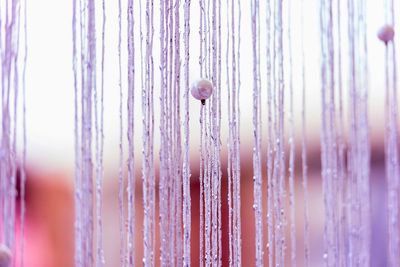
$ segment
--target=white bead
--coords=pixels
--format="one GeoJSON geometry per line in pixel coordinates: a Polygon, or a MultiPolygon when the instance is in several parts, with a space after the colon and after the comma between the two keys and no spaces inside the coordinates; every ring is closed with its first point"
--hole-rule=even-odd
{"type": "Polygon", "coordinates": [[[394,30],[392,26],[388,25],[385,25],[379,30],[377,35],[380,40],[386,44],[387,43],[390,41],[392,41],[394,36],[394,30]]]}
{"type": "Polygon", "coordinates": [[[205,79],[201,79],[199,80],[198,80],[192,84],[191,92],[192,96],[198,100],[201,100],[204,105],[204,100],[208,99],[212,94],[213,89],[213,85],[212,84],[209,80],[205,79]]]}
{"type": "Polygon", "coordinates": [[[4,244],[0,244],[0,267],[9,267],[11,263],[11,259],[12,255],[10,249],[6,246],[4,244]]]}

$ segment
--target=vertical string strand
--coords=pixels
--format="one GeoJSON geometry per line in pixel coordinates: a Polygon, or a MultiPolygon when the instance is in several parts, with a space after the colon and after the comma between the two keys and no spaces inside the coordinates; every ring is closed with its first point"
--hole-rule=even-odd
{"type": "Polygon", "coordinates": [[[370,160],[368,122],[368,111],[367,107],[368,95],[368,79],[366,37],[366,27],[365,22],[366,10],[363,1],[352,1],[348,3],[349,14],[351,19],[348,24],[348,34],[350,46],[349,52],[350,88],[349,94],[350,104],[350,124],[349,169],[352,187],[350,219],[352,223],[350,228],[352,245],[350,253],[352,257],[351,261],[355,264],[360,265],[369,265],[370,259],[370,206],[369,171],[370,160]]]}
{"type": "Polygon", "coordinates": [[[172,98],[173,98],[172,107],[173,119],[172,123],[174,131],[173,138],[173,155],[174,165],[173,163],[174,171],[173,175],[176,181],[174,190],[175,192],[175,218],[176,252],[176,264],[179,266],[183,266],[183,252],[182,219],[182,206],[183,202],[182,198],[183,186],[181,165],[182,159],[181,134],[180,99],[181,73],[181,65],[180,44],[181,40],[180,35],[180,12],[181,0],[175,0],[174,5],[174,16],[175,20],[174,35],[174,47],[175,51],[174,66],[174,74],[172,98]]]}
{"type": "Polygon", "coordinates": [[[74,259],[76,267],[81,267],[83,263],[82,262],[82,240],[81,209],[82,203],[81,180],[81,171],[80,138],[79,116],[78,91],[78,54],[77,56],[78,37],[76,33],[78,21],[77,20],[77,0],[73,0],[72,33],[73,31],[73,52],[72,50],[73,58],[73,64],[74,86],[74,123],[75,157],[75,192],[74,196],[75,214],[75,248],[74,259]]]}
{"type": "MultiPolygon", "coordinates": [[[[236,84],[235,97],[233,97],[236,101],[236,112],[232,113],[237,116],[233,116],[233,120],[236,124],[235,131],[236,135],[234,139],[235,149],[235,153],[236,157],[234,157],[235,165],[236,168],[234,178],[234,194],[234,212],[233,216],[235,221],[234,222],[235,227],[234,230],[234,249],[236,255],[235,260],[237,266],[242,266],[242,251],[241,218],[241,171],[240,148],[240,106],[241,70],[241,63],[240,59],[241,49],[241,32],[242,14],[240,0],[237,0],[238,19],[237,28],[237,39],[234,33],[232,40],[233,44],[237,40],[237,49],[233,49],[233,53],[236,53],[235,57],[237,58],[237,66],[235,63],[235,71],[237,79],[236,84]]],[[[236,10],[233,10],[234,15],[236,10]]],[[[232,26],[235,28],[235,25],[232,26]]]]}
{"type": "Polygon", "coordinates": [[[104,150],[104,90],[105,84],[104,80],[105,72],[105,47],[106,17],[106,13],[105,0],[102,0],[102,19],[101,50],[101,76],[100,107],[100,123],[99,160],[98,178],[97,191],[98,199],[96,200],[97,206],[97,216],[98,220],[97,241],[98,239],[97,248],[97,258],[98,266],[105,266],[105,260],[103,242],[103,223],[102,219],[103,195],[103,186],[104,168],[103,164],[104,150]]]}
{"type": "Polygon", "coordinates": [[[307,145],[307,135],[306,98],[307,90],[306,75],[306,71],[304,41],[304,27],[305,29],[304,20],[304,5],[306,1],[302,0],[301,5],[301,66],[302,84],[302,88],[301,121],[301,131],[302,139],[301,148],[302,152],[301,156],[302,166],[302,183],[303,187],[304,209],[304,263],[306,267],[310,267],[310,233],[309,226],[310,222],[309,215],[309,199],[308,180],[307,145]]]}
{"type": "Polygon", "coordinates": [[[88,193],[85,195],[87,196],[86,203],[88,203],[87,227],[88,233],[87,243],[88,257],[87,266],[93,266],[95,263],[95,259],[93,249],[94,234],[93,223],[94,223],[93,216],[94,212],[93,201],[93,176],[92,143],[92,132],[91,128],[92,122],[92,113],[93,111],[92,104],[94,92],[97,92],[96,81],[96,29],[95,8],[95,4],[94,0],[88,0],[88,52],[88,58],[87,71],[88,77],[87,82],[86,103],[86,110],[84,110],[86,115],[86,123],[83,123],[85,132],[87,131],[85,140],[86,144],[85,151],[86,154],[84,159],[87,167],[87,176],[85,177],[85,181],[88,193]]]}
{"type": "Polygon", "coordinates": [[[21,173],[20,188],[20,251],[20,255],[21,259],[20,266],[24,267],[24,251],[25,243],[24,239],[25,235],[25,224],[26,206],[25,199],[26,169],[27,145],[26,104],[26,72],[28,53],[27,23],[27,1],[25,0],[23,3],[23,25],[24,51],[22,77],[22,130],[23,134],[22,149],[21,173]]]}
{"type": "Polygon", "coordinates": [[[360,0],[357,2],[358,6],[358,29],[359,36],[358,39],[358,47],[362,48],[357,50],[358,52],[358,61],[357,66],[359,67],[358,86],[358,122],[360,129],[358,141],[359,151],[359,162],[358,166],[360,195],[360,213],[361,221],[360,225],[361,235],[361,265],[370,266],[371,225],[370,174],[370,149],[368,103],[369,80],[368,65],[367,32],[367,25],[366,18],[367,14],[366,3],[360,0]]]}
{"type": "Polygon", "coordinates": [[[80,136],[81,140],[80,144],[81,164],[81,174],[80,189],[82,193],[82,208],[81,212],[82,236],[82,264],[85,265],[87,256],[87,240],[85,236],[86,230],[87,207],[87,203],[85,200],[86,194],[85,179],[85,175],[86,167],[84,161],[85,156],[84,149],[85,142],[84,141],[84,128],[85,126],[83,122],[84,120],[84,95],[83,93],[85,85],[86,77],[86,71],[83,63],[86,59],[85,51],[86,47],[85,39],[86,31],[86,9],[84,1],[80,1],[80,8],[79,12],[80,16],[80,54],[81,84],[80,93],[81,97],[80,102],[81,110],[80,117],[81,131],[80,136]]]}
{"type": "Polygon", "coordinates": [[[275,142],[275,161],[274,165],[275,171],[276,190],[277,194],[275,203],[276,229],[275,237],[276,261],[276,265],[283,266],[284,264],[286,245],[285,231],[284,230],[286,223],[284,206],[285,206],[286,187],[285,178],[286,172],[285,165],[284,136],[284,93],[285,89],[284,78],[283,38],[283,24],[282,17],[283,13],[281,1],[276,1],[274,7],[274,21],[275,25],[274,40],[274,88],[274,105],[276,141],[275,142]]]}
{"type": "Polygon", "coordinates": [[[334,25],[332,0],[321,2],[320,10],[321,32],[321,41],[322,59],[321,72],[322,110],[321,152],[322,172],[322,179],[324,198],[325,217],[324,234],[324,252],[323,257],[324,261],[327,266],[334,266],[337,255],[338,248],[337,212],[336,192],[338,175],[337,163],[338,159],[337,152],[336,110],[335,105],[335,84],[334,80],[335,72],[335,59],[334,34],[333,29],[334,25]]]}
{"type": "MultiPolygon", "coordinates": [[[[16,236],[15,232],[16,228],[16,221],[17,217],[16,215],[17,185],[17,178],[18,158],[17,145],[18,115],[17,117],[20,91],[19,84],[20,80],[19,75],[18,61],[19,56],[20,32],[19,28],[21,19],[20,18],[20,1],[15,2],[15,8],[12,4],[12,9],[16,11],[13,12],[13,20],[12,24],[14,24],[17,30],[14,33],[15,51],[15,55],[12,62],[13,81],[12,80],[14,93],[13,102],[13,118],[12,122],[13,126],[12,133],[12,152],[13,158],[11,166],[12,170],[11,183],[12,192],[11,207],[11,216],[12,224],[14,229],[13,238],[13,242],[15,247],[12,249],[15,255],[17,251],[16,240],[16,236]]],[[[18,263],[16,256],[13,260],[14,264],[18,263]]]]}
{"type": "Polygon", "coordinates": [[[260,104],[261,94],[260,69],[260,46],[259,38],[260,34],[259,19],[259,5],[258,0],[251,0],[252,24],[252,32],[253,54],[253,138],[254,142],[253,155],[253,166],[254,174],[253,178],[254,184],[254,202],[253,206],[255,213],[256,250],[256,255],[255,262],[256,266],[263,266],[263,235],[262,212],[262,181],[261,158],[261,108],[260,104]]]}
{"type": "Polygon", "coordinates": [[[103,239],[102,220],[102,201],[103,167],[103,139],[104,135],[103,130],[103,114],[104,106],[103,108],[104,78],[104,57],[105,51],[104,47],[105,43],[104,37],[105,31],[104,19],[105,15],[105,4],[103,0],[102,7],[102,12],[103,20],[101,45],[101,66],[100,95],[99,97],[97,88],[95,88],[93,96],[94,105],[95,133],[95,146],[96,168],[96,175],[95,179],[96,187],[95,201],[96,205],[96,266],[103,266],[105,262],[104,257],[103,244],[102,237],[103,239]]]}
{"type": "Polygon", "coordinates": [[[229,256],[230,266],[241,266],[241,242],[240,209],[240,143],[239,136],[240,132],[239,123],[240,120],[238,112],[238,90],[239,76],[237,70],[238,55],[239,53],[236,42],[237,42],[236,36],[237,32],[235,20],[236,1],[232,0],[233,1],[227,1],[227,29],[228,33],[227,37],[226,64],[226,69],[228,93],[228,119],[229,125],[228,154],[228,181],[229,235],[229,256]],[[232,65],[232,69],[228,67],[232,65]]]}
{"type": "MultiPolygon", "coordinates": [[[[191,206],[190,181],[191,174],[190,171],[189,134],[189,118],[190,120],[189,111],[189,64],[190,56],[189,52],[190,32],[190,8],[191,0],[184,0],[184,52],[185,56],[184,73],[184,111],[184,143],[183,166],[182,170],[184,175],[182,176],[183,182],[183,248],[183,266],[187,267],[191,265],[191,206]]],[[[200,198],[200,210],[202,204],[200,198]]],[[[200,266],[202,266],[202,262],[200,260],[200,266]]],[[[202,216],[200,216],[200,220],[202,220],[202,216]]]]}
{"type": "Polygon", "coordinates": [[[229,0],[226,0],[226,15],[227,19],[226,24],[227,31],[226,52],[226,57],[225,61],[226,69],[226,80],[228,96],[228,120],[229,124],[228,127],[229,131],[228,144],[228,161],[227,165],[228,187],[228,232],[229,244],[228,242],[229,250],[229,266],[235,266],[234,253],[233,247],[236,245],[233,242],[233,221],[232,223],[233,217],[232,188],[233,186],[233,176],[233,153],[233,141],[232,134],[233,136],[232,121],[232,116],[231,111],[232,107],[231,100],[231,93],[230,70],[230,62],[229,58],[230,46],[230,42],[231,34],[229,25],[230,19],[230,11],[229,0]]]}
{"type": "Polygon", "coordinates": [[[295,198],[295,134],[294,111],[294,106],[293,83],[293,76],[292,35],[291,28],[292,26],[291,21],[292,13],[291,11],[292,1],[288,2],[287,18],[288,20],[287,25],[288,55],[289,67],[288,71],[289,81],[289,92],[290,96],[289,105],[289,141],[288,139],[289,147],[289,195],[290,215],[290,219],[291,261],[291,266],[294,267],[296,266],[296,230],[295,226],[296,222],[295,211],[296,211],[295,198]]]}
{"type": "Polygon", "coordinates": [[[351,59],[349,62],[350,66],[350,81],[349,88],[350,104],[349,113],[351,128],[350,127],[349,144],[349,157],[348,162],[350,190],[350,199],[349,222],[350,226],[349,230],[351,234],[349,242],[350,255],[350,264],[360,264],[359,259],[359,243],[360,235],[358,227],[359,219],[359,213],[357,185],[357,164],[359,163],[357,160],[357,150],[358,148],[356,144],[357,140],[358,126],[356,123],[356,118],[357,114],[356,110],[357,106],[356,85],[356,71],[355,38],[356,28],[354,17],[356,16],[354,13],[356,9],[354,6],[354,1],[348,1],[348,10],[350,19],[348,25],[348,36],[350,45],[349,50],[349,55],[351,59]]]}
{"type": "Polygon", "coordinates": [[[217,12],[218,8],[218,4],[216,0],[212,0],[212,5],[208,4],[208,8],[212,8],[211,29],[209,26],[209,35],[211,36],[208,48],[209,50],[209,76],[211,79],[213,86],[213,95],[211,99],[211,107],[209,115],[210,117],[210,133],[211,141],[210,139],[211,155],[211,172],[210,183],[211,187],[212,223],[212,262],[213,266],[221,265],[221,261],[222,251],[220,246],[221,242],[221,222],[219,214],[221,197],[220,191],[221,179],[220,154],[220,114],[219,106],[220,96],[219,80],[218,75],[219,75],[218,60],[218,43],[219,43],[217,27],[218,23],[217,12]]]}
{"type": "Polygon", "coordinates": [[[266,38],[267,36],[266,45],[266,66],[267,88],[267,101],[268,131],[267,154],[267,213],[268,239],[267,243],[268,255],[268,260],[269,266],[273,266],[274,262],[274,211],[274,203],[273,205],[274,198],[273,175],[274,149],[274,139],[273,134],[274,130],[272,103],[273,105],[273,93],[271,57],[271,30],[272,26],[271,1],[266,1],[266,32],[267,30],[266,38]]]}
{"type": "MultiPolygon", "coordinates": [[[[215,10],[211,14],[210,10],[211,5],[210,0],[206,2],[201,0],[200,5],[201,9],[200,12],[202,24],[200,28],[200,35],[202,48],[200,65],[201,71],[201,75],[205,75],[205,77],[212,80],[213,86],[213,95],[211,101],[207,101],[204,107],[202,107],[202,119],[204,139],[203,150],[204,159],[203,164],[204,168],[203,177],[204,211],[204,244],[205,266],[214,266],[219,263],[218,252],[218,220],[217,216],[218,210],[218,193],[217,193],[219,181],[219,165],[216,160],[220,158],[216,155],[217,137],[216,119],[218,115],[217,112],[217,104],[216,100],[217,96],[216,87],[216,66],[215,62],[216,50],[216,40],[215,36],[216,32],[215,10]],[[210,24],[210,13],[212,16],[212,20],[210,24]]],[[[213,0],[212,4],[213,10],[217,1],[213,0]]]]}
{"type": "MultiPolygon", "coordinates": [[[[206,169],[205,140],[205,134],[206,136],[205,127],[206,123],[205,119],[205,106],[201,104],[200,118],[199,118],[201,130],[200,139],[200,153],[201,157],[200,164],[200,173],[199,177],[200,183],[200,246],[200,267],[209,266],[208,261],[209,260],[208,253],[209,253],[208,246],[208,232],[204,229],[210,229],[207,227],[207,210],[208,206],[206,202],[206,177],[207,173],[206,169]]],[[[204,62],[205,56],[205,25],[204,27],[205,19],[205,14],[204,0],[199,0],[199,4],[200,8],[199,12],[200,22],[199,28],[200,48],[199,62],[200,68],[200,76],[203,77],[205,70],[205,66],[204,62]]]]}
{"type": "Polygon", "coordinates": [[[346,225],[347,225],[346,209],[347,205],[346,198],[346,193],[348,189],[346,186],[346,166],[345,155],[346,145],[344,133],[344,118],[343,95],[342,51],[342,32],[341,28],[342,26],[341,19],[342,21],[341,10],[341,1],[337,1],[336,9],[337,33],[337,59],[338,57],[337,66],[337,74],[338,100],[338,121],[337,126],[338,148],[338,211],[339,213],[338,218],[339,222],[338,231],[339,236],[338,239],[338,262],[339,266],[346,266],[347,250],[346,233],[347,229],[346,225]]]}
{"type": "MultiPolygon", "coordinates": [[[[201,129],[200,136],[200,165],[199,169],[200,176],[199,174],[200,186],[200,238],[199,236],[200,242],[200,267],[203,267],[205,263],[204,261],[205,245],[205,238],[204,234],[205,234],[204,228],[205,222],[205,194],[204,186],[205,176],[205,167],[204,144],[204,134],[205,129],[204,114],[204,109],[205,109],[204,105],[201,105],[200,116],[199,120],[201,129]]],[[[207,262],[207,257],[206,260],[207,262]]]]}
{"type": "Polygon", "coordinates": [[[167,89],[167,52],[168,36],[164,36],[164,33],[168,34],[167,28],[167,22],[168,16],[166,13],[166,6],[168,5],[168,1],[160,1],[160,46],[161,52],[160,57],[161,65],[160,63],[161,75],[161,88],[160,105],[161,109],[160,124],[161,147],[160,148],[160,171],[159,194],[159,207],[160,229],[160,266],[167,266],[169,263],[169,247],[170,239],[169,241],[168,222],[169,201],[168,196],[168,172],[169,168],[168,159],[167,121],[166,105],[167,89]]]}
{"type": "Polygon", "coordinates": [[[128,26],[127,35],[128,63],[128,91],[127,106],[128,112],[127,116],[128,122],[127,130],[128,142],[128,178],[127,176],[128,184],[127,190],[128,204],[127,227],[127,236],[126,267],[134,266],[135,262],[135,238],[134,234],[135,230],[135,188],[136,190],[135,181],[135,153],[134,155],[135,148],[134,144],[135,124],[135,70],[135,36],[134,31],[135,21],[134,4],[133,0],[128,0],[127,13],[128,26]]]}
{"type": "Polygon", "coordinates": [[[145,10],[146,34],[145,40],[146,44],[144,62],[142,73],[144,73],[144,86],[142,90],[143,141],[142,162],[142,176],[143,196],[144,218],[144,238],[143,242],[144,248],[143,266],[153,266],[154,262],[154,247],[155,227],[154,223],[155,203],[155,187],[153,153],[154,127],[154,113],[153,100],[154,78],[154,67],[152,51],[153,47],[153,37],[154,33],[153,18],[153,1],[147,0],[145,10]]]}
{"type": "MultiPolygon", "coordinates": [[[[398,197],[399,189],[399,183],[398,179],[399,175],[398,134],[398,125],[397,121],[398,117],[397,104],[397,65],[396,58],[395,43],[392,41],[385,45],[385,106],[386,112],[385,151],[385,156],[388,197],[388,257],[390,266],[395,266],[400,264],[398,256],[400,252],[399,221],[399,201],[398,197]]],[[[385,22],[389,25],[395,26],[395,10],[394,1],[388,0],[385,3],[385,22]]]]}
{"type": "Polygon", "coordinates": [[[218,0],[217,4],[217,13],[214,15],[217,16],[216,21],[216,41],[217,45],[216,50],[216,56],[215,60],[217,65],[216,70],[216,80],[217,80],[215,85],[217,89],[217,114],[217,152],[216,156],[218,164],[218,187],[217,191],[218,211],[218,237],[219,259],[219,265],[222,266],[222,208],[221,191],[222,183],[221,156],[221,122],[222,118],[221,103],[221,86],[222,82],[221,78],[222,68],[222,46],[221,29],[222,25],[221,20],[221,0],[218,0]]]}
{"type": "Polygon", "coordinates": [[[166,40],[167,54],[167,83],[166,98],[167,104],[166,108],[167,116],[167,132],[168,148],[167,152],[168,156],[169,171],[168,175],[169,209],[169,226],[170,250],[169,250],[171,265],[175,264],[176,257],[176,223],[175,219],[176,213],[176,197],[175,193],[176,179],[170,179],[174,174],[174,168],[173,164],[175,159],[173,149],[173,140],[174,136],[173,119],[174,115],[172,109],[173,109],[172,98],[174,82],[174,52],[173,48],[174,24],[174,1],[172,0],[167,2],[167,25],[166,30],[167,36],[166,40]]]}
{"type": "Polygon", "coordinates": [[[122,6],[121,0],[118,0],[118,77],[119,99],[119,162],[118,185],[118,193],[119,215],[120,244],[120,265],[124,266],[126,251],[125,243],[124,240],[125,236],[124,225],[125,222],[124,215],[125,210],[124,205],[124,193],[125,189],[124,184],[124,160],[123,137],[124,130],[123,125],[123,102],[124,98],[122,84],[122,58],[121,54],[122,44],[122,6]]]}

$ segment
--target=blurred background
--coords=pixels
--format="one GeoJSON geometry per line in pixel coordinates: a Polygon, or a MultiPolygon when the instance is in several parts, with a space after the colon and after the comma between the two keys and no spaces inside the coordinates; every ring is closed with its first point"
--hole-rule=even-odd
{"type": "MultiPolygon", "coordinates": [[[[74,196],[74,122],[72,56],[72,1],[37,0],[33,3],[28,3],[28,43],[27,88],[27,164],[25,256],[25,266],[56,267],[73,266],[74,218],[73,200],[74,196]]],[[[384,46],[376,37],[377,30],[384,24],[382,1],[367,0],[368,20],[369,102],[371,153],[372,248],[371,252],[372,266],[386,266],[386,191],[384,162],[384,46]]],[[[115,1],[107,1],[105,84],[105,139],[104,162],[105,171],[103,209],[105,255],[107,266],[119,266],[118,186],[119,98],[117,58],[118,22],[118,7],[115,1]]],[[[311,246],[311,266],[322,266],[323,222],[323,205],[320,163],[320,115],[321,111],[320,82],[320,44],[318,10],[318,0],[304,0],[306,74],[307,94],[306,98],[309,169],[309,179],[311,246]]],[[[251,47],[250,2],[242,1],[241,47],[241,72],[242,82],[240,100],[241,107],[242,221],[243,266],[254,266],[254,235],[252,143],[252,115],[251,111],[252,97],[251,47]]],[[[300,141],[301,70],[300,53],[301,32],[300,25],[300,1],[292,1],[293,69],[295,104],[296,149],[296,217],[298,258],[302,260],[303,234],[303,196],[301,184],[300,141]]],[[[192,198],[192,265],[198,267],[199,199],[199,127],[200,102],[191,98],[190,124],[192,180],[191,188],[192,198]]],[[[192,4],[191,25],[191,60],[190,71],[191,81],[199,78],[198,56],[199,50],[198,24],[199,18],[197,2],[192,4]]],[[[138,266],[141,262],[142,248],[142,206],[140,186],[136,186],[137,219],[136,242],[138,266]]],[[[136,166],[141,166],[141,126],[137,123],[135,136],[136,166]]],[[[227,177],[223,174],[222,203],[223,226],[228,219],[227,206],[227,177]]],[[[228,131],[223,126],[221,134],[223,149],[221,156],[223,162],[222,171],[226,172],[226,147],[228,131]]],[[[158,163],[158,120],[156,116],[155,158],[158,163]]],[[[156,30],[155,37],[154,54],[156,63],[159,54],[158,35],[156,30]]],[[[224,265],[229,261],[228,245],[223,250],[224,265]]],[[[159,114],[159,100],[157,94],[154,99],[155,114],[159,114]]],[[[226,222],[223,231],[224,245],[228,242],[228,232],[226,222]]],[[[134,112],[142,114],[138,96],[134,112]]],[[[140,184],[141,170],[136,168],[136,180],[140,184]]],[[[159,80],[156,72],[156,82],[155,93],[159,94],[159,80]]],[[[264,154],[264,165],[263,178],[266,182],[266,159],[264,154]]],[[[158,7],[156,3],[155,8],[155,20],[158,24],[158,7]]],[[[227,114],[223,114],[222,125],[227,125],[227,114]]],[[[137,22],[135,41],[140,42],[137,22]]],[[[266,183],[264,183],[264,208],[266,203],[266,183]]],[[[122,21],[124,30],[126,20],[124,11],[122,21]]],[[[126,91],[126,80],[124,75],[123,87],[126,91]]],[[[228,110],[223,100],[222,110],[228,110]]],[[[123,42],[127,38],[123,29],[123,42]]],[[[221,88],[223,98],[227,93],[221,88]]],[[[265,93],[262,102],[267,103],[265,93]]],[[[266,114],[262,114],[265,126],[266,114]]],[[[342,46],[346,54],[346,43],[342,46]]],[[[124,58],[123,65],[125,71],[126,63],[124,58]]],[[[266,153],[266,143],[262,149],[266,153]]],[[[262,11],[261,18],[266,18],[262,11]]],[[[158,73],[157,63],[154,68],[158,73]]]]}

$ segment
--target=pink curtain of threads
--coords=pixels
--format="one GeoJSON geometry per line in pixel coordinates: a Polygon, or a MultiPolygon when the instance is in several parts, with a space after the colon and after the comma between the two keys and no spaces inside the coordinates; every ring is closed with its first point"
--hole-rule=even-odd
{"type": "MultiPolygon", "coordinates": [[[[118,99],[116,107],[118,164],[117,185],[119,266],[226,266],[242,266],[250,263],[256,266],[368,266],[373,265],[400,266],[398,114],[395,0],[385,0],[380,6],[384,25],[372,42],[381,44],[383,87],[384,93],[382,143],[384,154],[385,189],[382,227],[377,229],[373,182],[374,154],[370,117],[373,58],[369,52],[372,48],[369,8],[375,1],[359,0],[316,0],[311,11],[308,1],[172,0],[120,0],[116,1],[72,0],[72,51],[74,108],[75,190],[75,267],[109,266],[104,228],[103,186],[105,174],[105,147],[107,124],[106,94],[110,93],[118,99]],[[375,231],[384,237],[381,255],[376,254],[375,231]],[[310,127],[314,102],[318,104],[318,127],[310,127]],[[317,41],[311,50],[308,45],[310,37],[317,41]],[[309,136],[319,136],[313,142],[311,152],[309,136]],[[309,156],[312,151],[318,151],[318,160],[309,156]],[[310,24],[309,11],[316,18],[310,24]],[[312,106],[309,95],[315,93],[312,106]],[[117,81],[111,87],[108,80],[117,81]]],[[[25,78],[28,49],[26,0],[0,0],[1,97],[0,196],[0,259],[12,266],[23,265],[24,242],[17,242],[17,228],[24,235],[26,138],[25,78]]]]}
{"type": "MultiPolygon", "coordinates": [[[[311,266],[317,262],[329,266],[370,265],[372,241],[371,181],[370,172],[369,76],[367,0],[319,0],[315,11],[318,59],[312,65],[307,58],[308,21],[308,3],[276,0],[263,1],[215,0],[119,1],[115,3],[97,2],[90,0],[74,0],[73,27],[73,54],[75,86],[76,214],[76,266],[108,265],[104,255],[102,225],[102,199],[104,124],[105,59],[108,51],[105,46],[107,35],[106,18],[107,10],[117,6],[117,18],[112,20],[117,31],[118,82],[114,89],[119,99],[119,195],[120,266],[133,266],[139,262],[146,266],[189,266],[193,264],[203,266],[241,266],[250,254],[255,266],[311,266]],[[310,200],[315,192],[309,189],[309,130],[307,98],[314,80],[308,81],[310,69],[318,76],[320,100],[320,171],[319,175],[323,224],[321,244],[317,252],[311,241],[314,216],[310,200]],[[241,193],[245,177],[241,171],[245,152],[251,150],[252,157],[254,232],[254,249],[250,252],[242,246],[243,203],[241,193]],[[250,122],[241,120],[243,107],[248,104],[242,95],[251,97],[250,122]],[[243,128],[251,129],[252,147],[241,145],[243,128]],[[140,229],[143,234],[142,245],[138,249],[134,234],[140,229]],[[195,181],[199,186],[199,195],[193,195],[191,186],[195,181]],[[193,196],[199,199],[199,210],[192,210],[193,196]],[[136,220],[137,206],[143,213],[143,221],[136,220]],[[137,204],[136,190],[141,190],[142,201],[137,204]],[[194,233],[194,222],[199,224],[198,232],[194,233]],[[192,177],[193,170],[198,170],[198,177],[192,177]],[[191,162],[191,153],[198,156],[191,162]],[[192,255],[196,248],[199,258],[192,255]],[[141,154],[134,153],[141,147],[141,154]],[[243,77],[243,71],[251,75],[243,77]],[[227,220],[223,215],[226,208],[227,220]]],[[[398,178],[396,59],[393,34],[395,4],[388,0],[382,6],[386,19],[386,32],[379,35],[386,48],[386,105],[385,149],[386,153],[388,244],[387,254],[390,265],[396,266],[399,246],[398,213],[398,178]]]]}

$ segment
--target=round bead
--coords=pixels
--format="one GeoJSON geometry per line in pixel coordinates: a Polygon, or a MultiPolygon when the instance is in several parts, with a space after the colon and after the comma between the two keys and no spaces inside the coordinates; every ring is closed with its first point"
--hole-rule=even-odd
{"type": "Polygon", "coordinates": [[[210,97],[212,95],[213,87],[212,83],[209,80],[205,79],[201,79],[193,83],[191,90],[191,92],[192,96],[198,100],[202,101],[203,105],[204,103],[204,101],[210,97]]]}
{"type": "Polygon", "coordinates": [[[9,248],[3,244],[0,244],[0,267],[7,267],[11,266],[11,260],[12,256],[11,252],[9,248]]]}
{"type": "Polygon", "coordinates": [[[388,25],[385,25],[379,30],[377,35],[380,40],[386,44],[387,43],[393,40],[394,36],[394,30],[392,26],[388,25]]]}

